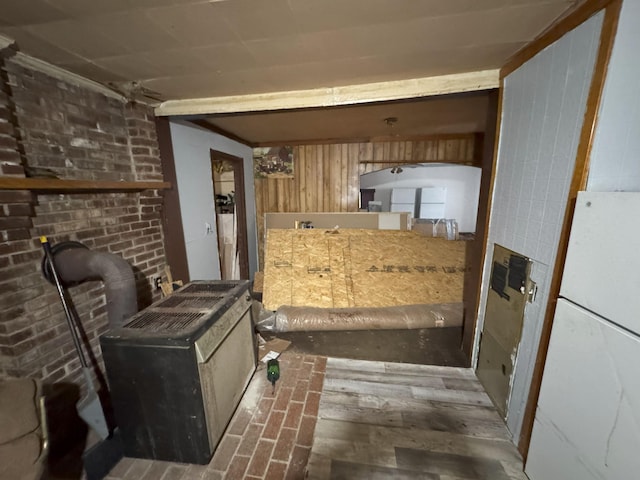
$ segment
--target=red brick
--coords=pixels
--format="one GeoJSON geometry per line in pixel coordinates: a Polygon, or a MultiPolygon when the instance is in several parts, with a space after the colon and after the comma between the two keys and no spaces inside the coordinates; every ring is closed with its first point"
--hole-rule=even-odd
{"type": "Polygon", "coordinates": [[[272,457],[273,459],[277,460],[288,461],[293,451],[297,435],[297,431],[295,429],[287,428],[283,428],[280,433],[279,437],[276,443],[272,457]]]}
{"type": "Polygon", "coordinates": [[[310,390],[307,394],[304,411],[304,416],[310,416],[317,417],[319,406],[320,398],[321,394],[318,392],[311,392],[310,390]]]}
{"type": "Polygon", "coordinates": [[[320,357],[316,357],[313,370],[317,372],[322,372],[323,374],[326,370],[327,357],[322,357],[318,356],[320,357]]]}
{"type": "Polygon", "coordinates": [[[310,416],[303,416],[301,421],[297,439],[295,444],[309,447],[312,445],[313,437],[314,432],[317,418],[310,416]]]}
{"type": "Polygon", "coordinates": [[[298,376],[299,379],[310,379],[311,377],[312,372],[314,364],[312,363],[303,363],[300,369],[298,376]]]}
{"type": "Polygon", "coordinates": [[[137,459],[131,466],[127,471],[123,478],[125,480],[140,480],[149,469],[151,467],[152,461],[150,460],[137,459]]]}
{"type": "Polygon", "coordinates": [[[303,413],[304,404],[299,402],[291,402],[288,409],[283,426],[289,428],[298,428],[299,423],[303,413]]]}
{"type": "Polygon", "coordinates": [[[299,480],[305,478],[305,471],[308,461],[310,453],[310,448],[295,446],[292,457],[287,470],[286,477],[284,477],[288,480],[299,480]]]}
{"type": "Polygon", "coordinates": [[[152,465],[141,479],[142,480],[157,480],[164,477],[167,472],[168,467],[171,465],[170,463],[161,461],[153,461],[152,465]]]}
{"type": "Polygon", "coordinates": [[[309,391],[316,392],[321,392],[322,390],[324,378],[324,373],[316,372],[314,372],[311,377],[311,379],[309,383],[309,391]]]}
{"type": "Polygon", "coordinates": [[[304,402],[306,398],[306,394],[309,389],[309,382],[305,380],[298,380],[295,387],[291,400],[294,401],[304,402]]]}
{"type": "Polygon", "coordinates": [[[27,203],[32,201],[32,196],[31,192],[27,191],[0,191],[0,203],[27,203]]]}
{"type": "Polygon", "coordinates": [[[238,446],[237,454],[251,456],[260,438],[263,429],[263,425],[255,424],[251,423],[245,431],[241,442],[239,448],[238,446]]]}
{"type": "Polygon", "coordinates": [[[247,427],[252,417],[252,412],[245,408],[241,407],[236,410],[227,432],[233,434],[238,435],[242,435],[247,427]]]}
{"type": "MultiPolygon", "coordinates": [[[[20,165],[8,164],[4,164],[0,167],[2,167],[2,174],[5,175],[15,175],[24,176],[24,168],[20,165]]],[[[19,161],[19,157],[18,155],[18,159],[19,161]]]]}
{"type": "Polygon", "coordinates": [[[234,455],[237,448],[240,443],[241,437],[233,435],[224,435],[222,440],[217,447],[211,463],[211,467],[216,470],[225,471],[234,455]]]}
{"type": "Polygon", "coordinates": [[[198,465],[192,464],[185,471],[181,480],[205,480],[207,472],[207,467],[203,465],[198,465]]]}
{"type": "Polygon", "coordinates": [[[281,411],[272,411],[266,424],[262,436],[264,438],[276,440],[285,417],[285,412],[281,411]]]}
{"type": "Polygon", "coordinates": [[[110,476],[117,477],[121,477],[125,475],[127,471],[132,465],[135,460],[133,458],[125,457],[117,463],[109,473],[110,476]]]}
{"type": "Polygon", "coordinates": [[[30,228],[32,225],[30,219],[25,217],[7,217],[5,218],[0,218],[0,230],[19,229],[26,228],[30,228]]]}
{"type": "Polygon", "coordinates": [[[265,479],[268,480],[284,480],[286,471],[288,465],[285,463],[276,462],[272,461],[269,465],[265,479]]]}
{"type": "Polygon", "coordinates": [[[33,215],[33,206],[29,204],[10,204],[6,206],[7,208],[7,212],[9,216],[29,216],[33,215]]]}
{"type": "Polygon", "coordinates": [[[293,392],[293,388],[289,387],[281,387],[277,393],[277,397],[273,406],[273,410],[278,410],[285,411],[287,408],[293,392]]]}
{"type": "Polygon", "coordinates": [[[253,418],[252,421],[254,423],[263,424],[266,422],[274,402],[274,398],[262,398],[259,403],[253,418]]]}
{"type": "Polygon", "coordinates": [[[263,476],[269,463],[274,446],[274,441],[260,440],[251,460],[247,473],[249,475],[263,476]]]}

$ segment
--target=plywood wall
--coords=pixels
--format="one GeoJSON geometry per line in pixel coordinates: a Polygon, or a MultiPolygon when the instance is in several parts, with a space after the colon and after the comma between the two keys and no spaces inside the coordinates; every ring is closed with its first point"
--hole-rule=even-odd
{"type": "Polygon", "coordinates": [[[356,212],[359,207],[359,176],[364,173],[410,163],[442,162],[466,164],[472,164],[475,158],[476,134],[464,134],[462,135],[447,135],[410,140],[331,144],[301,145],[294,146],[294,178],[277,178],[255,179],[256,208],[260,265],[263,265],[264,227],[264,212],[356,212]]]}

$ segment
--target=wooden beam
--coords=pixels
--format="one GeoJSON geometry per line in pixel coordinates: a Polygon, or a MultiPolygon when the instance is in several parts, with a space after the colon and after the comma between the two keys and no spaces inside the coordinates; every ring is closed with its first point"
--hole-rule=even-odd
{"type": "Polygon", "coordinates": [[[473,139],[477,133],[472,133],[433,134],[419,135],[406,135],[366,137],[331,138],[319,139],[297,140],[289,140],[262,142],[254,144],[255,147],[269,147],[287,145],[287,146],[306,145],[344,144],[351,143],[397,142],[414,141],[444,140],[457,139],[473,139]]]}
{"type": "Polygon", "coordinates": [[[478,133],[474,145],[474,165],[482,169],[478,204],[475,239],[467,245],[467,266],[469,270],[465,276],[464,302],[464,315],[463,332],[461,346],[468,358],[469,366],[473,367],[473,351],[478,325],[478,318],[485,258],[487,246],[489,225],[489,217],[491,209],[492,191],[495,179],[498,145],[498,138],[501,120],[502,95],[503,88],[490,93],[487,114],[487,128],[484,134],[478,133]]]}
{"type": "Polygon", "coordinates": [[[517,69],[545,48],[550,45],[575,28],[599,11],[607,7],[612,3],[616,3],[619,0],[587,0],[542,33],[535,39],[511,57],[504,66],[500,69],[500,76],[502,79],[517,69]]]}
{"type": "Polygon", "coordinates": [[[600,104],[609,62],[617,29],[622,0],[614,0],[607,3],[595,68],[589,92],[574,169],[567,202],[550,289],[549,300],[544,317],[538,350],[518,444],[518,447],[525,461],[528,453],[533,426],[547,354],[555,312],[563,274],[571,227],[578,192],[586,188],[589,168],[589,159],[596,129],[600,104]]]}
{"type": "Polygon", "coordinates": [[[249,141],[215,125],[211,123],[205,119],[194,119],[189,121],[200,127],[208,130],[214,133],[224,136],[229,139],[233,140],[237,142],[253,148],[257,145],[249,141]]]}
{"type": "Polygon", "coordinates": [[[475,316],[476,314],[475,329],[471,332],[464,332],[463,341],[463,347],[467,347],[471,357],[471,367],[475,369],[475,358],[473,358],[473,347],[479,334],[477,321],[482,289],[482,278],[487,255],[488,246],[489,230],[493,195],[496,179],[498,156],[501,127],[502,111],[504,88],[503,80],[501,78],[496,108],[497,114],[493,147],[493,156],[490,181],[488,186],[487,203],[484,218],[478,217],[477,222],[484,221],[483,232],[482,238],[480,239],[482,247],[480,256],[479,283],[479,287],[477,291],[475,301],[476,309],[475,316]]]}
{"type": "Polygon", "coordinates": [[[282,110],[302,108],[360,104],[373,102],[426,97],[435,95],[492,89],[498,86],[499,70],[480,71],[411,79],[356,85],[270,93],[165,101],[154,110],[157,116],[182,115],[194,115],[282,110]]]}
{"type": "Polygon", "coordinates": [[[157,189],[159,190],[171,188],[170,182],[150,182],[146,181],[140,182],[97,181],[81,180],[70,180],[42,178],[6,177],[0,177],[0,190],[24,190],[58,192],[81,192],[102,191],[140,191],[150,189],[157,189]]]}
{"type": "Polygon", "coordinates": [[[164,178],[170,181],[174,187],[161,192],[163,203],[161,220],[164,236],[165,255],[173,278],[186,282],[190,281],[183,226],[173,148],[169,119],[164,117],[156,117],[155,122],[162,169],[164,178]]]}

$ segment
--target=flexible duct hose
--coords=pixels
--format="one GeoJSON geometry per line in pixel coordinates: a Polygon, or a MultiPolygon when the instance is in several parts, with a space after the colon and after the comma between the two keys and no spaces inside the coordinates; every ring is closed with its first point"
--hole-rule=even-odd
{"type": "MultiPolygon", "coordinates": [[[[136,283],[132,268],[126,260],[115,254],[93,251],[78,242],[62,242],[54,246],[52,251],[56,269],[61,280],[67,285],[73,285],[89,280],[101,279],[104,283],[108,321],[111,329],[121,327],[128,319],[138,311],[136,283]]],[[[51,283],[52,279],[45,262],[43,266],[43,274],[51,283]]]]}

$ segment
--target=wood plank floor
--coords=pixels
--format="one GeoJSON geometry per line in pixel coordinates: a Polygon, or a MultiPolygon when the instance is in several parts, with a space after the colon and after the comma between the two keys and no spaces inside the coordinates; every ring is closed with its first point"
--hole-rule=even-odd
{"type": "Polygon", "coordinates": [[[505,480],[526,480],[520,455],[510,439],[507,429],[471,369],[329,358],[308,468],[308,479],[360,479],[505,480]]]}

